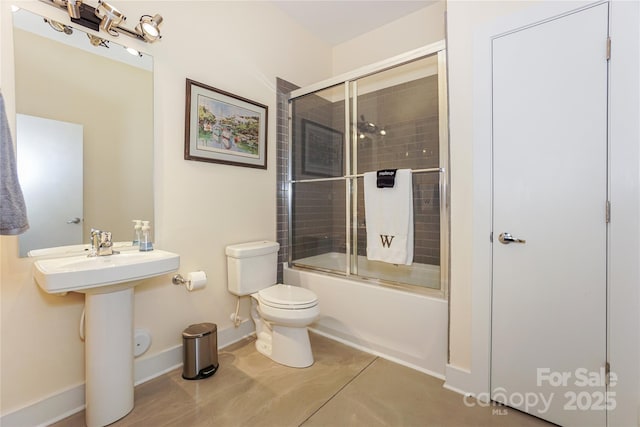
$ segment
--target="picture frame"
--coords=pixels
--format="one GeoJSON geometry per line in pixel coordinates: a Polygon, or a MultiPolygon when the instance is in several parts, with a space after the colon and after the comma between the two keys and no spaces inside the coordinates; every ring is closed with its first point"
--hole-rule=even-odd
{"type": "Polygon", "coordinates": [[[197,161],[217,163],[254,168],[267,169],[267,128],[268,106],[186,78],[185,142],[184,159],[197,161]]]}
{"type": "Polygon", "coordinates": [[[324,125],[303,118],[302,123],[302,173],[308,175],[313,175],[327,177],[335,177],[343,175],[343,158],[344,148],[343,141],[344,137],[343,133],[324,125]]]}

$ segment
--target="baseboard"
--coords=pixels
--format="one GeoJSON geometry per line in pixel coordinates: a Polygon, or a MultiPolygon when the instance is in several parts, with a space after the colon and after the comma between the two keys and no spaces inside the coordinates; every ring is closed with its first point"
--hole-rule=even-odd
{"type": "Polygon", "coordinates": [[[0,419],[0,425],[4,427],[46,426],[63,419],[71,415],[84,409],[85,403],[85,384],[81,383],[37,401],[17,410],[4,415],[0,419]]]}
{"type": "Polygon", "coordinates": [[[446,372],[445,376],[446,378],[444,388],[462,395],[474,395],[469,391],[473,389],[470,385],[471,379],[471,371],[457,367],[447,363],[445,370],[446,372]]]}
{"type": "MultiPolygon", "coordinates": [[[[19,409],[3,415],[0,419],[0,426],[5,427],[47,426],[85,409],[85,385],[82,383],[25,406],[19,409]]],[[[134,363],[134,383],[138,385],[178,368],[182,366],[182,345],[178,345],[145,358],[136,359],[134,363]]],[[[242,322],[238,328],[229,328],[218,330],[218,348],[221,349],[241,340],[255,332],[253,321],[247,319],[242,322]]]]}
{"type": "Polygon", "coordinates": [[[309,331],[328,338],[359,350],[382,358],[426,374],[442,380],[446,378],[441,374],[421,367],[385,353],[371,349],[371,348],[358,344],[336,335],[311,327],[308,327],[309,331]]]}

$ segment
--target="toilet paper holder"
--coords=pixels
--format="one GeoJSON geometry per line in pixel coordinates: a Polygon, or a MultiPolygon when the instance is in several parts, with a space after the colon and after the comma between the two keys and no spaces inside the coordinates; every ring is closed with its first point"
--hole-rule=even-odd
{"type": "Polygon", "coordinates": [[[177,274],[172,277],[172,284],[179,286],[185,286],[188,291],[191,291],[204,288],[206,284],[207,280],[206,274],[202,271],[198,271],[196,272],[192,272],[188,274],[186,280],[181,274],[177,274]]]}
{"type": "Polygon", "coordinates": [[[172,281],[173,284],[178,286],[187,285],[190,283],[190,280],[185,280],[181,274],[177,274],[173,276],[172,281]]]}

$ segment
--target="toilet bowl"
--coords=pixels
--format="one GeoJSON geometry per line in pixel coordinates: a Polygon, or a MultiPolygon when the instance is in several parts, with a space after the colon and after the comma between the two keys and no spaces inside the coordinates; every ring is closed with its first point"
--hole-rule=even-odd
{"type": "Polygon", "coordinates": [[[317,296],[309,289],[283,284],[276,284],[277,271],[277,254],[279,247],[278,242],[260,241],[227,246],[228,290],[238,296],[250,295],[252,299],[251,316],[256,326],[256,348],[262,354],[283,365],[299,368],[309,367],[314,362],[307,328],[320,314],[317,296]]]}
{"type": "Polygon", "coordinates": [[[314,361],[310,344],[307,326],[317,319],[320,313],[316,294],[306,289],[290,285],[278,284],[252,294],[252,318],[256,326],[256,349],[261,353],[276,362],[291,367],[302,368],[311,366],[314,361]]]}

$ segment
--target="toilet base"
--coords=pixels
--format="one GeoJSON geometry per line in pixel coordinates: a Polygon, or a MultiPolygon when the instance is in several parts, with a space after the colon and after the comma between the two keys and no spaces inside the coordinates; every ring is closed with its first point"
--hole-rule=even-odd
{"type": "Polygon", "coordinates": [[[252,305],[251,316],[256,326],[256,333],[257,339],[255,345],[258,352],[283,365],[296,368],[303,368],[311,366],[314,362],[307,327],[291,327],[275,324],[271,321],[266,321],[258,315],[257,302],[253,298],[252,305]]]}
{"type": "Polygon", "coordinates": [[[258,352],[270,358],[272,353],[271,335],[266,332],[261,332],[256,334],[257,338],[256,343],[255,341],[255,346],[258,352]]]}
{"type": "Polygon", "coordinates": [[[307,328],[292,328],[284,326],[271,325],[271,334],[264,331],[258,334],[256,344],[256,350],[276,362],[283,365],[296,368],[303,368],[311,366],[314,362],[307,328]]]}

